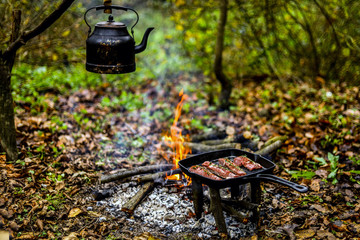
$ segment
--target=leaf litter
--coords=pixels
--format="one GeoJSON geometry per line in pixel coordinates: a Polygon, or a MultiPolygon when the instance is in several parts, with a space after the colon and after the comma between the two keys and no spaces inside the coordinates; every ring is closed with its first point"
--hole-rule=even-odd
{"type": "MultiPolygon", "coordinates": [[[[122,219],[116,219],[96,204],[92,194],[98,185],[99,173],[132,168],[143,165],[156,164],[164,161],[155,151],[162,133],[171,126],[172,112],[178,101],[177,94],[182,81],[187,81],[189,85],[200,84],[193,78],[178,77],[171,86],[149,81],[143,86],[131,89],[132,97],[128,102],[119,102],[115,96],[121,96],[122,91],[106,84],[95,89],[86,89],[55,98],[50,92],[46,97],[49,108],[40,110],[36,114],[28,108],[17,111],[16,120],[20,156],[16,163],[7,162],[4,155],[0,155],[0,226],[18,239],[97,239],[107,237],[117,239],[176,239],[178,236],[164,236],[158,233],[141,232],[141,226],[131,226],[122,219]]],[[[277,163],[275,175],[309,186],[309,193],[300,194],[282,186],[269,183],[263,183],[260,225],[254,236],[281,239],[319,239],[354,238],[360,236],[360,198],[360,159],[359,155],[360,139],[359,88],[344,85],[329,84],[326,88],[319,89],[308,83],[290,83],[285,87],[275,81],[268,81],[260,84],[248,83],[234,90],[233,107],[230,112],[219,112],[202,100],[201,93],[189,92],[190,101],[182,122],[190,135],[214,129],[226,131],[234,135],[243,133],[250,138],[257,138],[259,147],[272,137],[286,134],[288,138],[272,159],[277,163]],[[245,88],[247,94],[235,94],[245,88]]]]}

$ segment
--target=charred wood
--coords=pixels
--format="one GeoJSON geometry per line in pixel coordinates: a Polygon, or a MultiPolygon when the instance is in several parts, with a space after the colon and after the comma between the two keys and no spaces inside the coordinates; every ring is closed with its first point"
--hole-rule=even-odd
{"type": "Polygon", "coordinates": [[[171,164],[164,164],[162,165],[154,165],[138,167],[138,168],[130,170],[125,170],[118,172],[114,174],[106,175],[102,175],[100,179],[101,184],[102,183],[106,183],[122,179],[126,178],[140,174],[152,172],[157,171],[169,170],[174,166],[171,164]]]}
{"type": "Polygon", "coordinates": [[[130,214],[133,214],[134,211],[137,206],[146,196],[149,192],[151,192],[154,187],[155,183],[153,182],[146,182],[142,187],[128,202],[123,205],[121,210],[130,214]]]}
{"type": "Polygon", "coordinates": [[[176,174],[180,174],[181,172],[181,170],[179,168],[171,170],[167,171],[166,171],[150,174],[145,175],[137,177],[135,177],[135,180],[139,182],[143,182],[154,181],[162,180],[167,176],[175,175],[176,174]]]}

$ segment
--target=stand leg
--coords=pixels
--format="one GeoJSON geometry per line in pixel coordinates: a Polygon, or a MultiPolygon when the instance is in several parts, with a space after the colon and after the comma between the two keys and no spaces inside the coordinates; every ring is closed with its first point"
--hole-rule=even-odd
{"type": "Polygon", "coordinates": [[[260,213],[260,209],[261,195],[260,181],[255,181],[251,182],[251,202],[259,205],[259,207],[255,209],[254,210],[253,220],[258,224],[259,224],[260,213]]]}
{"type": "Polygon", "coordinates": [[[197,219],[201,218],[201,217],[203,210],[203,189],[202,184],[197,181],[193,179],[192,184],[193,199],[194,209],[196,216],[197,219]]]}
{"type": "Polygon", "coordinates": [[[227,229],[223,213],[221,203],[221,199],[220,194],[218,189],[214,189],[209,187],[210,193],[210,209],[215,219],[216,223],[220,236],[227,236],[227,229]]]}
{"type": "Polygon", "coordinates": [[[234,199],[235,199],[239,197],[240,190],[239,192],[239,185],[235,185],[237,186],[232,186],[231,189],[231,198],[234,199]]]}

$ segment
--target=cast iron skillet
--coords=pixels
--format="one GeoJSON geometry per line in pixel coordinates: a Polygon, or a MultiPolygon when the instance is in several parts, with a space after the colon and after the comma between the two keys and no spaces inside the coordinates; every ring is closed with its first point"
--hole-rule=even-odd
{"type": "Polygon", "coordinates": [[[272,174],[275,164],[271,161],[257,154],[252,153],[236,149],[225,149],[201,154],[191,157],[179,161],[179,165],[183,173],[184,173],[190,177],[194,180],[213,188],[219,189],[234,186],[251,182],[256,181],[269,181],[278,183],[289,187],[299,192],[303,193],[308,191],[308,187],[294,183],[278,177],[272,174]],[[232,158],[237,156],[245,156],[257,163],[261,164],[263,168],[251,171],[244,169],[246,171],[247,175],[239,177],[227,179],[219,180],[214,180],[189,171],[189,168],[194,165],[199,165],[206,161],[210,161],[215,162],[220,158],[232,158]]]}

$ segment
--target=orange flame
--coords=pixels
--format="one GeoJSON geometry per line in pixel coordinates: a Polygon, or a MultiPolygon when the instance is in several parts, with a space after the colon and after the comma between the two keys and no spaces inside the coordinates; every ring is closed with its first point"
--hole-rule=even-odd
{"type": "MultiPolygon", "coordinates": [[[[170,135],[164,136],[165,141],[164,141],[167,146],[171,147],[173,151],[172,154],[171,159],[174,165],[174,169],[179,168],[178,162],[183,159],[185,159],[188,153],[191,153],[191,149],[189,147],[185,146],[184,145],[185,140],[186,140],[190,139],[188,135],[184,137],[182,134],[182,132],[181,128],[177,127],[178,121],[181,115],[181,112],[184,102],[188,97],[188,95],[184,94],[182,89],[179,94],[180,97],[181,95],[181,99],[177,106],[175,110],[175,114],[174,121],[170,129],[170,135]]],[[[180,174],[176,174],[174,175],[165,177],[168,179],[175,180],[180,180],[181,178],[180,174]]]]}

